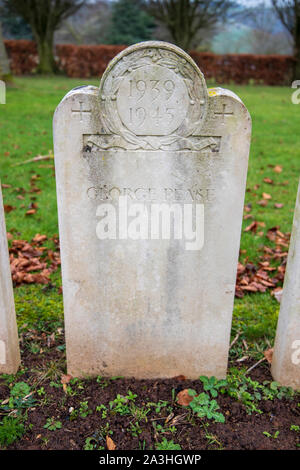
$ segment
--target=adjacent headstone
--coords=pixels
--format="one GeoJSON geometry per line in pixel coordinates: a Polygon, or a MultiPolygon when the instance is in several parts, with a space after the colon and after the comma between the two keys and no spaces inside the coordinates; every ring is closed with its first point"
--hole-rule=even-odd
{"type": "Polygon", "coordinates": [[[189,56],[177,47],[163,42],[146,42],[129,47],[110,63],[101,80],[100,89],[90,86],[77,88],[67,94],[57,108],[54,119],[54,141],[63,282],[68,372],[74,376],[95,375],[119,375],[139,378],[172,377],[181,374],[195,379],[201,374],[223,378],[226,373],[249,149],[251,122],[247,109],[236,95],[220,88],[207,89],[203,75],[189,56]]]}
{"type": "Polygon", "coordinates": [[[300,181],[299,183],[298,194],[297,198],[287,264],[278,322],[272,362],[272,374],[275,380],[285,386],[290,386],[300,391],[300,181]]]}
{"type": "Polygon", "coordinates": [[[12,283],[8,252],[6,229],[1,189],[1,183],[0,185],[0,374],[4,373],[11,374],[16,372],[20,363],[19,345],[16,321],[14,302],[12,283]]]}

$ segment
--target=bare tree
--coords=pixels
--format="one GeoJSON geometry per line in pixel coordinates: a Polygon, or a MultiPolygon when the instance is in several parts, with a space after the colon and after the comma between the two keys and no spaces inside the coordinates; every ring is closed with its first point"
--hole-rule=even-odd
{"type": "Polygon", "coordinates": [[[107,42],[108,30],[110,25],[111,13],[111,2],[107,0],[94,0],[91,2],[86,2],[80,10],[63,22],[55,34],[55,43],[71,43],[75,42],[77,44],[102,44],[107,42]]]}
{"type": "Polygon", "coordinates": [[[294,78],[296,79],[300,78],[300,0],[272,0],[273,5],[276,12],[281,22],[286,29],[290,34],[293,40],[294,55],[295,61],[294,74],[294,78]]]}
{"type": "Polygon", "coordinates": [[[269,33],[268,31],[257,29],[252,29],[249,33],[245,38],[248,44],[248,47],[251,53],[256,54],[262,54],[266,55],[271,54],[290,54],[292,49],[289,38],[285,32],[277,33],[269,33]]]}
{"type": "Polygon", "coordinates": [[[258,54],[290,54],[291,52],[292,46],[289,33],[280,29],[278,17],[271,5],[266,5],[264,1],[242,11],[239,16],[250,26],[248,33],[243,38],[244,45],[251,53],[258,54]]]}
{"type": "Polygon", "coordinates": [[[212,29],[217,23],[225,19],[229,9],[235,4],[230,0],[149,0],[148,5],[148,10],[157,20],[165,25],[171,35],[173,42],[183,49],[188,50],[194,45],[193,43],[199,31],[212,29]]]}
{"type": "Polygon", "coordinates": [[[61,22],[77,11],[83,4],[86,0],[4,0],[5,6],[11,11],[21,16],[31,27],[34,38],[36,42],[39,56],[39,62],[38,71],[41,73],[53,73],[55,70],[55,65],[53,49],[54,32],[60,27],[61,22]]]}

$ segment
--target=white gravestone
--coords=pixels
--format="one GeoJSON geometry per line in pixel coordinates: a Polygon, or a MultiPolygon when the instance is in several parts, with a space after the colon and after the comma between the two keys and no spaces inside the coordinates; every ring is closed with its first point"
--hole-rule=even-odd
{"type": "Polygon", "coordinates": [[[290,386],[300,391],[300,181],[294,216],[293,227],[289,250],[283,291],[278,322],[272,362],[272,374],[275,380],[285,386],[290,386]]]}
{"type": "Polygon", "coordinates": [[[12,283],[8,252],[6,229],[1,189],[1,183],[0,185],[0,374],[6,373],[8,374],[12,374],[16,372],[20,363],[19,345],[16,321],[14,302],[12,283]]]}
{"type": "Polygon", "coordinates": [[[61,249],[68,371],[73,376],[96,375],[120,375],[140,378],[184,376],[195,378],[202,374],[221,378],[226,375],[231,324],[251,129],[251,121],[247,109],[236,95],[219,87],[208,91],[203,75],[189,56],[177,47],[163,42],[147,42],[131,46],[111,61],[101,80],[100,87],[80,87],[69,92],[58,106],[54,119],[54,142],[61,249]]]}

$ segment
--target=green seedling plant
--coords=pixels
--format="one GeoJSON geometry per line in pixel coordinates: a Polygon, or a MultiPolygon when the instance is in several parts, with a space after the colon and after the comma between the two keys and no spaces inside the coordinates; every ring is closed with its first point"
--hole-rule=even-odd
{"type": "Polygon", "coordinates": [[[281,432],[277,431],[273,434],[275,435],[271,435],[269,432],[265,431],[263,433],[266,437],[270,438],[277,439],[280,433],[281,432]]]}
{"type": "Polygon", "coordinates": [[[143,442],[139,442],[139,450],[145,450],[146,448],[146,442],[144,439],[143,442]]]}
{"type": "Polygon", "coordinates": [[[111,435],[111,436],[113,435],[113,431],[110,428],[110,426],[108,422],[104,425],[106,426],[101,426],[98,431],[94,434],[94,437],[96,437],[100,440],[105,440],[106,438],[106,436],[111,435]]]}
{"type": "Polygon", "coordinates": [[[72,378],[69,383],[71,384],[69,385],[76,385],[78,390],[82,390],[84,389],[84,385],[81,379],[74,377],[76,378],[72,378]]]}
{"type": "Polygon", "coordinates": [[[21,368],[20,366],[20,368],[16,373],[15,375],[9,374],[1,374],[1,379],[6,386],[10,386],[15,383],[16,383],[19,378],[27,371],[28,371],[28,368],[21,368]]]}
{"type": "Polygon", "coordinates": [[[67,385],[65,391],[66,394],[70,396],[75,396],[79,394],[82,389],[83,391],[84,387],[84,386],[82,382],[79,378],[72,378],[68,384],[67,385]]]}
{"type": "Polygon", "coordinates": [[[41,348],[39,344],[34,342],[30,342],[28,346],[29,351],[34,354],[38,354],[40,352],[41,348]]]}
{"type": "Polygon", "coordinates": [[[61,421],[56,421],[54,417],[50,417],[52,418],[47,418],[46,424],[43,426],[46,430],[47,429],[51,431],[54,431],[62,428],[62,424],[61,421]]]}
{"type": "Polygon", "coordinates": [[[108,385],[109,387],[109,380],[101,376],[97,376],[96,382],[99,384],[100,388],[102,388],[102,389],[107,387],[108,385]]]}
{"type": "Polygon", "coordinates": [[[72,408],[70,410],[70,415],[69,413],[70,419],[70,421],[73,421],[77,419],[78,417],[78,413],[80,412],[76,409],[72,408]]]}
{"type": "Polygon", "coordinates": [[[204,430],[206,439],[207,439],[209,448],[210,447],[213,446],[217,446],[218,449],[222,451],[223,447],[222,443],[218,440],[217,436],[209,433],[208,431],[209,427],[209,423],[204,423],[203,422],[202,427],[204,430]]]}
{"type": "Polygon", "coordinates": [[[213,376],[209,378],[205,376],[200,376],[199,379],[203,384],[203,387],[205,391],[210,392],[211,396],[215,399],[218,395],[218,390],[223,387],[227,386],[227,381],[225,380],[219,380],[219,381],[213,376]]]}
{"type": "Polygon", "coordinates": [[[181,450],[181,446],[179,444],[175,444],[173,440],[168,441],[166,438],[167,437],[163,437],[162,441],[158,443],[155,444],[156,449],[159,450],[181,450]]]}
{"type": "Polygon", "coordinates": [[[189,406],[196,415],[201,418],[214,419],[215,422],[225,423],[225,419],[224,415],[218,411],[220,408],[216,400],[211,400],[209,395],[203,392],[198,395],[196,391],[192,389],[189,389],[189,395],[193,397],[193,400],[189,404],[189,406]]]}
{"type": "Polygon", "coordinates": [[[40,396],[44,396],[46,393],[44,387],[42,387],[37,390],[37,394],[40,396]]]}
{"type": "Polygon", "coordinates": [[[42,444],[42,446],[45,447],[47,446],[49,442],[49,438],[47,437],[43,437],[41,438],[42,444]]]}
{"type": "Polygon", "coordinates": [[[5,400],[0,408],[5,412],[14,413],[14,416],[4,416],[0,424],[0,446],[3,447],[8,446],[21,437],[25,433],[24,421],[26,416],[26,410],[34,405],[36,401],[33,397],[30,387],[26,382],[17,382],[12,387],[10,391],[10,395],[8,400],[5,400]],[[23,413],[24,409],[25,413],[23,413]]]}
{"type": "Polygon", "coordinates": [[[290,387],[281,386],[278,382],[274,381],[270,382],[271,381],[264,381],[262,387],[261,385],[263,399],[266,400],[272,400],[275,398],[280,399],[280,400],[284,398],[291,399],[295,395],[295,391],[290,387]]]}
{"type": "Polygon", "coordinates": [[[65,392],[67,395],[72,397],[77,395],[78,393],[77,391],[72,388],[70,384],[69,383],[66,387],[65,392]]]}
{"type": "Polygon", "coordinates": [[[87,437],[85,441],[84,450],[105,450],[105,447],[99,445],[96,438],[94,437],[87,437]]]}
{"type": "Polygon", "coordinates": [[[88,401],[82,401],[84,402],[80,402],[79,414],[81,418],[86,418],[88,415],[92,413],[92,410],[89,410],[88,403],[88,401]]]}
{"type": "Polygon", "coordinates": [[[52,387],[58,389],[63,387],[64,386],[60,383],[57,383],[53,381],[50,381],[50,387],[52,387]]]}
{"type": "Polygon", "coordinates": [[[20,414],[22,411],[22,409],[31,408],[36,402],[32,395],[33,395],[33,391],[32,393],[30,387],[26,382],[17,382],[12,388],[10,392],[10,396],[7,403],[4,403],[1,407],[4,411],[8,411],[15,410],[20,414]]]}
{"type": "Polygon", "coordinates": [[[25,431],[24,425],[21,418],[19,417],[5,416],[0,423],[0,447],[2,448],[8,446],[14,442],[18,439],[21,438],[25,431]]]}
{"type": "Polygon", "coordinates": [[[109,378],[108,378],[101,376],[97,376],[96,382],[98,383],[101,388],[107,388],[105,387],[109,386],[110,382],[113,381],[124,378],[121,376],[113,376],[109,378]]]}
{"type": "Polygon", "coordinates": [[[253,412],[261,414],[263,412],[258,408],[260,400],[270,400],[286,398],[287,399],[291,399],[295,393],[290,387],[283,387],[274,381],[264,381],[262,384],[257,381],[251,379],[246,373],[246,369],[244,368],[239,369],[235,368],[230,368],[227,378],[227,384],[225,387],[221,387],[220,392],[226,394],[240,402],[245,406],[248,414],[252,414],[253,412]]]}
{"type": "Polygon", "coordinates": [[[123,396],[117,393],[117,397],[113,400],[109,402],[110,409],[111,409],[113,413],[117,413],[123,416],[124,415],[131,414],[132,410],[132,405],[137,397],[137,395],[133,393],[129,390],[127,395],[123,396]]]}
{"type": "Polygon", "coordinates": [[[84,450],[94,450],[95,448],[95,439],[92,437],[87,437],[85,441],[84,450]]]}
{"type": "Polygon", "coordinates": [[[150,407],[146,406],[139,407],[135,404],[132,404],[131,407],[131,413],[134,417],[134,419],[139,420],[137,421],[144,420],[147,422],[147,416],[151,410],[150,407]]]}
{"type": "Polygon", "coordinates": [[[132,436],[137,437],[142,433],[142,430],[140,425],[139,422],[134,422],[136,423],[130,423],[130,431],[132,435],[132,436]]]}
{"type": "Polygon", "coordinates": [[[153,426],[157,435],[158,433],[165,434],[169,434],[169,433],[173,434],[177,431],[176,427],[172,425],[167,427],[165,427],[160,424],[156,424],[154,420],[153,425],[153,426]]]}
{"type": "Polygon", "coordinates": [[[154,408],[156,413],[159,414],[160,414],[162,409],[168,407],[168,411],[169,409],[171,412],[172,408],[167,406],[169,405],[169,403],[168,401],[160,400],[157,403],[153,402],[147,402],[146,406],[152,407],[154,408]]]}
{"type": "Polygon", "coordinates": [[[245,370],[241,369],[232,368],[229,372],[227,379],[227,386],[220,390],[222,393],[227,394],[231,397],[240,402],[244,405],[248,414],[257,413],[262,413],[257,406],[257,402],[260,398],[260,394],[255,390],[251,389],[251,387],[247,377],[245,377],[245,370]]]}
{"type": "Polygon", "coordinates": [[[103,404],[96,406],[96,412],[101,412],[101,415],[102,419],[105,419],[107,416],[108,411],[105,405],[103,404]]]}

